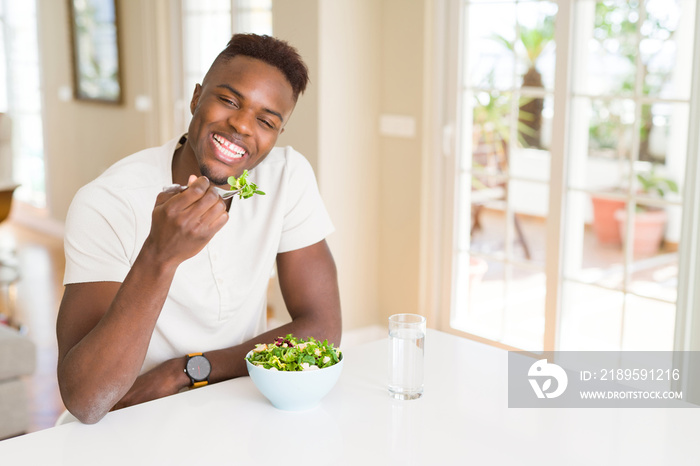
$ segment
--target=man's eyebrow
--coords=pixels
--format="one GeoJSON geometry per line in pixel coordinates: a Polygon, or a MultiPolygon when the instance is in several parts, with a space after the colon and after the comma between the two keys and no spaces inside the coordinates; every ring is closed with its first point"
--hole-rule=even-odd
{"type": "MultiPolygon", "coordinates": [[[[220,88],[224,88],[228,90],[243,100],[245,98],[242,93],[241,93],[234,88],[228,84],[220,84],[215,87],[220,88]]],[[[265,112],[273,115],[279,118],[280,122],[284,122],[284,118],[282,117],[281,113],[271,109],[267,108],[262,108],[265,112]]]]}

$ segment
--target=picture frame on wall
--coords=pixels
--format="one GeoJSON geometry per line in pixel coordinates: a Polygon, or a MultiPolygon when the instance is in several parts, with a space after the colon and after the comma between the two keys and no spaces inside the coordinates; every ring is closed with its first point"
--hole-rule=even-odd
{"type": "Polygon", "coordinates": [[[116,0],[68,0],[70,7],[70,16],[73,53],[74,94],[76,99],[90,101],[118,104],[122,103],[123,93],[121,78],[118,21],[116,0]]]}

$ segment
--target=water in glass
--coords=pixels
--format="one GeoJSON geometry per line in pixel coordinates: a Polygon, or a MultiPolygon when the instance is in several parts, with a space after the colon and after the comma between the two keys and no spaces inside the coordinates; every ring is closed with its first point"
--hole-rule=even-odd
{"type": "Polygon", "coordinates": [[[395,398],[405,400],[419,398],[423,392],[423,377],[425,332],[419,328],[402,328],[391,330],[389,334],[390,347],[389,366],[389,392],[395,398]]]}

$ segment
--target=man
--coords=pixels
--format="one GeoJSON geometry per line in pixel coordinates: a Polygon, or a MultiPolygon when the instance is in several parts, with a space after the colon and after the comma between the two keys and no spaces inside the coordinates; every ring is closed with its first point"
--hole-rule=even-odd
{"type": "Polygon", "coordinates": [[[290,148],[273,148],[308,81],[307,69],[295,50],[284,42],[267,36],[234,35],[195,90],[191,103],[192,118],[187,135],[123,159],[77,193],[66,220],[66,286],[57,321],[59,384],[64,404],[82,423],[95,423],[109,411],[173,394],[187,388],[247,375],[243,356],[256,345],[289,333],[340,343],[341,317],[335,265],[325,239],[333,228],[319,195],[312,169],[302,156],[290,148]],[[266,287],[275,261],[282,293],[293,322],[263,334],[266,287]],[[213,187],[228,189],[228,176],[240,176],[244,170],[266,195],[223,201],[213,187]],[[188,187],[180,192],[162,192],[162,187],[175,183],[188,187]]]}

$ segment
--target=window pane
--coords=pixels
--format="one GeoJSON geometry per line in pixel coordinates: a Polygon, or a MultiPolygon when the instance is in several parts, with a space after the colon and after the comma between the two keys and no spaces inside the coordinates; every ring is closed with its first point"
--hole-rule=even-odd
{"type": "Polygon", "coordinates": [[[476,3],[469,5],[466,10],[468,25],[466,29],[468,49],[467,56],[471,61],[465,85],[480,88],[512,89],[514,85],[553,89],[555,56],[554,43],[554,19],[557,9],[556,3],[547,1],[502,1],[490,3],[476,3]]]}
{"type": "Polygon", "coordinates": [[[575,98],[572,102],[572,130],[573,136],[571,157],[572,163],[569,173],[569,184],[573,187],[584,189],[624,190],[629,184],[634,123],[635,119],[635,102],[629,99],[593,100],[586,98],[575,98]]]}
{"type": "Polygon", "coordinates": [[[13,169],[16,181],[22,184],[17,192],[21,194],[22,200],[36,206],[45,207],[45,175],[43,151],[43,140],[37,137],[37,128],[41,129],[42,122],[40,114],[20,114],[14,116],[13,122],[14,132],[21,144],[14,143],[15,147],[20,146],[15,152],[20,153],[22,157],[15,157],[13,169]]]}
{"type": "Polygon", "coordinates": [[[624,251],[622,247],[619,224],[615,217],[617,210],[624,209],[625,201],[601,196],[591,196],[587,193],[571,192],[567,199],[564,222],[564,278],[588,284],[595,284],[606,288],[622,290],[624,285],[624,251]]]}
{"type": "Polygon", "coordinates": [[[574,61],[574,89],[576,93],[592,95],[629,94],[634,91],[637,49],[637,23],[639,19],[638,2],[630,2],[626,0],[606,0],[597,2],[587,1],[576,2],[575,17],[575,25],[574,56],[581,58],[574,61]]]}
{"type": "Polygon", "coordinates": [[[677,103],[657,102],[653,104],[644,104],[641,108],[641,120],[638,126],[640,139],[638,160],[652,163],[664,168],[666,175],[677,183],[683,182],[685,168],[685,156],[687,149],[689,113],[689,105],[685,103],[677,103]]]}
{"type": "Polygon", "coordinates": [[[644,94],[657,97],[688,99],[690,94],[690,79],[692,60],[692,44],[694,32],[695,1],[690,0],[647,0],[645,4],[646,10],[646,17],[640,29],[642,37],[639,48],[641,61],[643,66],[644,86],[644,94]]]}
{"type": "MultiPolygon", "coordinates": [[[[506,237],[506,218],[504,208],[504,199],[496,197],[492,199],[482,200],[481,195],[487,191],[477,191],[473,193],[471,208],[471,214],[472,222],[470,250],[474,252],[498,257],[501,259],[505,259],[506,237]]],[[[504,191],[500,188],[499,192],[502,196],[504,191]]]]}
{"type": "Polygon", "coordinates": [[[474,100],[468,103],[473,105],[473,113],[472,140],[473,154],[464,154],[470,161],[475,170],[485,170],[489,175],[505,174],[507,170],[507,159],[508,145],[511,135],[511,119],[510,121],[512,94],[495,91],[491,92],[480,91],[474,96],[474,100]]]}
{"type": "Polygon", "coordinates": [[[468,249],[473,252],[490,256],[499,259],[530,260],[543,264],[545,259],[546,245],[545,217],[546,216],[547,186],[542,184],[511,181],[508,189],[514,194],[507,194],[505,185],[499,187],[474,190],[469,193],[470,204],[462,204],[471,207],[470,215],[463,215],[464,219],[471,219],[467,230],[466,220],[460,235],[460,243],[470,238],[468,249]],[[543,204],[538,207],[545,210],[538,215],[528,214],[537,206],[534,204],[543,204]],[[531,200],[531,204],[513,201],[519,197],[519,201],[531,200]],[[511,208],[507,209],[506,201],[511,203],[511,208]]]}
{"type": "Polygon", "coordinates": [[[506,295],[503,343],[530,351],[543,351],[545,318],[544,320],[546,277],[542,270],[532,270],[512,265],[509,269],[511,275],[507,283],[506,295]]]}
{"type": "Polygon", "coordinates": [[[0,104],[5,105],[12,122],[12,146],[13,152],[12,173],[3,174],[3,178],[11,177],[20,186],[15,193],[16,198],[40,208],[45,207],[45,177],[43,147],[41,109],[41,90],[39,76],[39,57],[36,24],[36,1],[12,2],[5,1],[4,6],[4,14],[0,23],[0,32],[3,36],[3,52],[0,57],[4,62],[0,69],[3,74],[0,83],[4,87],[0,104]]]}
{"type": "Polygon", "coordinates": [[[185,71],[197,71],[201,73],[200,81],[215,58],[223,49],[231,37],[231,28],[230,9],[225,15],[217,12],[185,15],[184,26],[186,38],[183,42],[185,49],[185,58],[184,62],[189,69],[185,71]]]}
{"type": "Polygon", "coordinates": [[[677,298],[678,244],[680,233],[680,220],[681,208],[677,206],[670,206],[660,207],[656,205],[637,203],[633,212],[633,216],[629,219],[626,210],[619,211],[616,216],[619,223],[623,244],[627,243],[627,230],[631,228],[630,236],[632,243],[632,254],[633,260],[628,269],[630,275],[629,286],[629,291],[639,295],[667,301],[673,303],[677,298]]]}
{"type": "Polygon", "coordinates": [[[630,280],[629,291],[640,296],[654,298],[665,301],[671,304],[676,302],[677,296],[678,268],[678,254],[675,252],[663,252],[663,250],[656,256],[635,258],[630,271],[630,280]]]}
{"type": "Polygon", "coordinates": [[[659,252],[663,240],[667,217],[666,209],[650,206],[636,204],[631,216],[628,215],[627,209],[620,209],[615,214],[615,219],[618,223],[621,237],[623,240],[623,244],[627,244],[628,238],[632,240],[632,249],[634,257],[641,259],[649,257],[659,252]],[[627,234],[628,229],[631,229],[629,237],[627,234]]]}
{"type": "Polygon", "coordinates": [[[545,1],[519,2],[517,9],[517,19],[518,27],[515,40],[510,46],[514,48],[517,54],[517,71],[519,79],[519,84],[523,87],[545,88],[549,90],[553,89],[554,83],[555,59],[554,34],[554,21],[557,10],[556,3],[545,1]]]}
{"type": "Polygon", "coordinates": [[[201,83],[205,74],[216,57],[231,38],[231,0],[184,0],[183,5],[182,19],[183,35],[183,51],[182,56],[183,70],[181,118],[178,122],[181,131],[185,131],[191,117],[189,105],[196,83],[201,83]]]}
{"type": "Polygon", "coordinates": [[[543,347],[544,322],[545,278],[543,271],[522,268],[463,254],[459,259],[460,276],[466,277],[461,284],[456,285],[458,305],[452,319],[452,326],[466,332],[497,341],[508,345],[533,351],[541,351],[543,347]]]}
{"type": "Polygon", "coordinates": [[[545,183],[538,183],[516,180],[510,180],[508,197],[512,212],[513,259],[530,260],[544,266],[546,255],[546,244],[547,240],[546,225],[546,219],[548,215],[549,199],[549,186],[545,183]]]}
{"type": "Polygon", "coordinates": [[[549,97],[544,98],[530,93],[526,90],[522,90],[519,100],[519,109],[517,126],[518,134],[517,142],[519,147],[535,149],[548,149],[551,143],[552,127],[553,98],[549,97]]]}
{"type": "Polygon", "coordinates": [[[614,197],[606,193],[596,194],[590,195],[592,211],[592,217],[589,217],[597,243],[591,243],[591,247],[595,249],[596,245],[618,247],[622,245],[624,234],[620,228],[620,218],[617,212],[625,210],[627,202],[624,198],[614,197]]]}
{"type": "Polygon", "coordinates": [[[469,61],[465,72],[466,85],[481,88],[487,88],[510,89],[514,87],[515,67],[515,57],[513,51],[513,43],[515,39],[516,7],[514,3],[506,3],[493,4],[476,4],[468,6],[466,10],[468,24],[465,31],[468,36],[466,43],[468,47],[465,55],[469,61]]]}
{"type": "MultiPolygon", "coordinates": [[[[520,213],[516,210],[506,211],[505,200],[496,198],[483,202],[480,196],[481,192],[477,191],[472,193],[471,216],[472,222],[469,248],[472,252],[489,255],[501,259],[530,260],[543,265],[545,260],[546,246],[546,223],[543,217],[520,213]]],[[[530,194],[535,199],[547,199],[547,187],[536,183],[511,182],[511,188],[516,195],[530,194]]],[[[520,204],[512,207],[527,210],[520,204]]],[[[511,194],[511,200],[516,197],[511,194]]]]}
{"type": "Polygon", "coordinates": [[[471,256],[467,253],[460,253],[456,259],[457,271],[456,275],[457,279],[453,286],[455,293],[455,304],[451,321],[451,326],[463,331],[498,341],[503,337],[503,314],[505,307],[504,267],[502,263],[471,256]]]}
{"type": "Polygon", "coordinates": [[[612,159],[629,159],[631,151],[632,133],[632,126],[635,119],[635,108],[634,101],[630,100],[616,99],[612,100],[592,100],[590,108],[590,114],[589,133],[590,137],[589,148],[589,156],[594,157],[612,159]]]}

